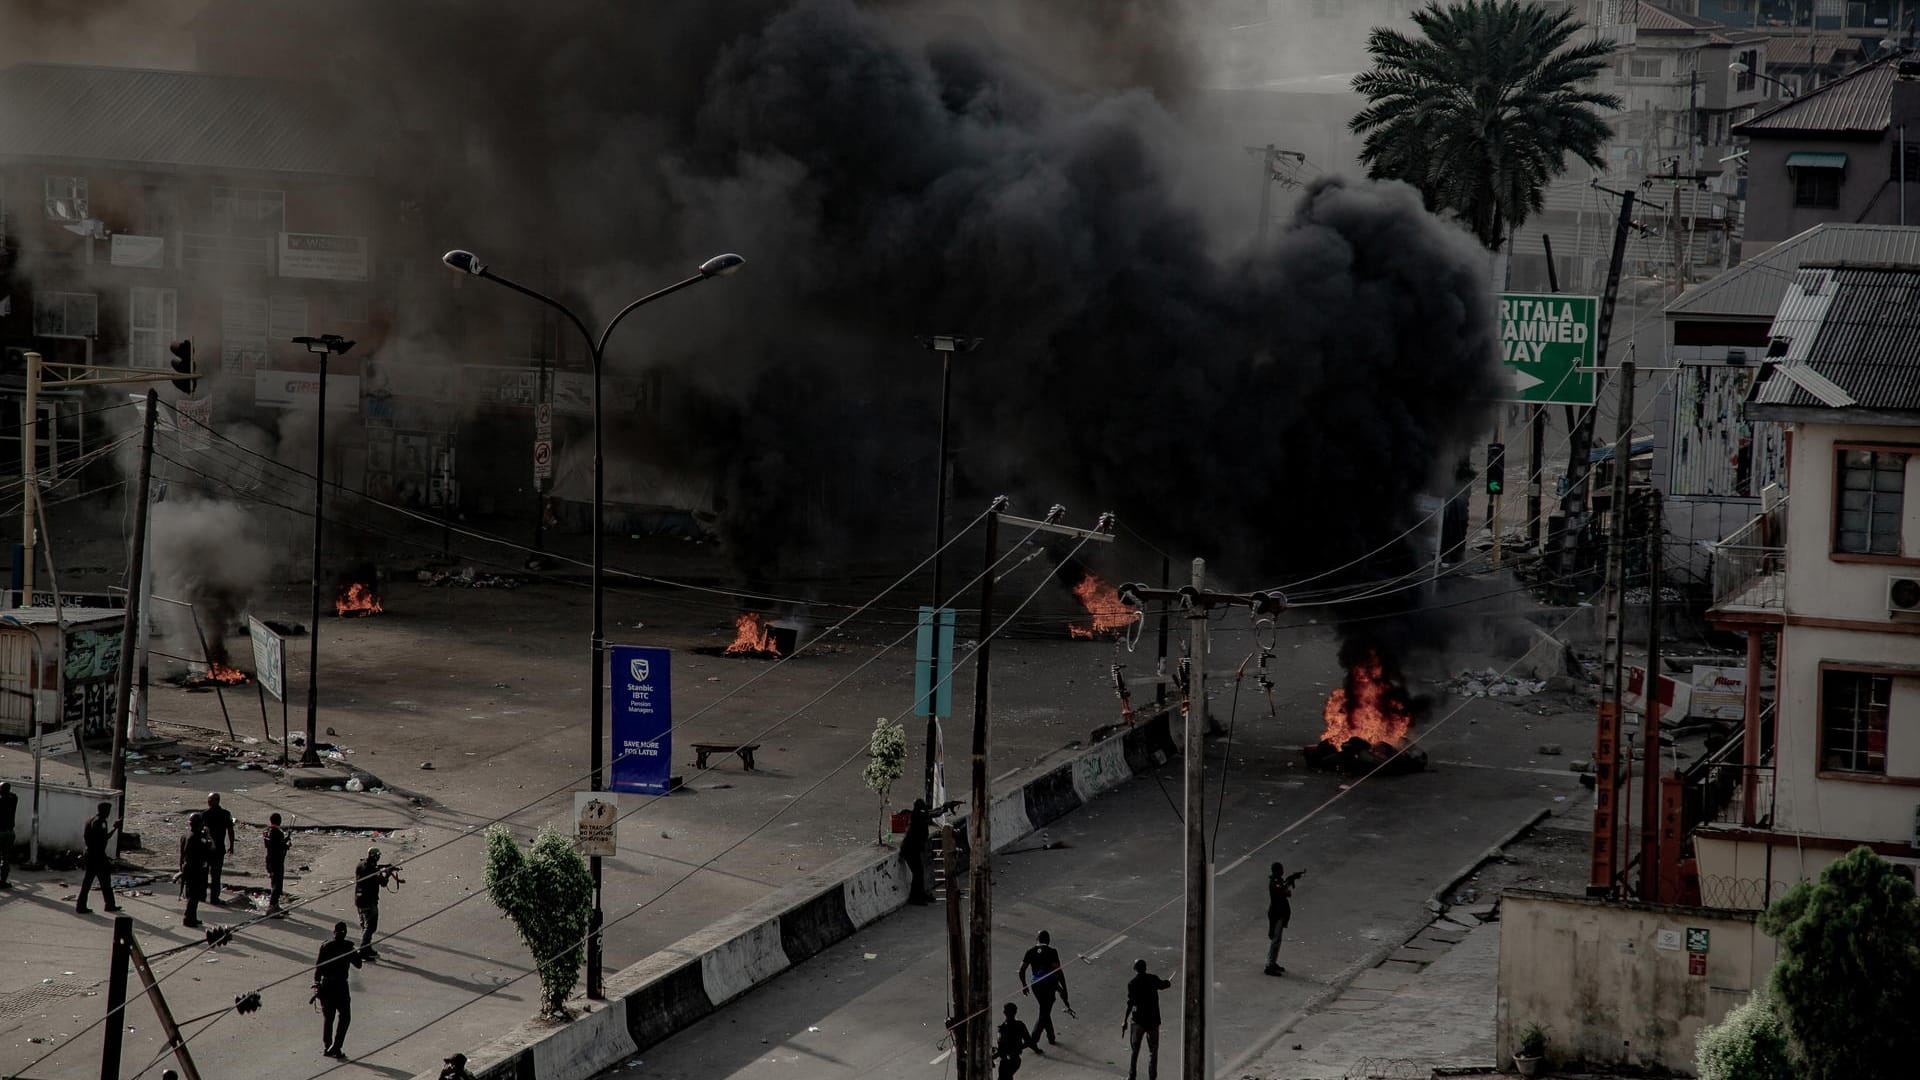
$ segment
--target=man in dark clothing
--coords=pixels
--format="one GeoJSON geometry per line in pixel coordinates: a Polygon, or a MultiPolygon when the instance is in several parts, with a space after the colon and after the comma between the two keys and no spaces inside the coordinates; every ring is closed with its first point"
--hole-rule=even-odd
{"type": "Polygon", "coordinates": [[[1129,1080],[1136,1080],[1138,1058],[1143,1038],[1149,1049],[1149,1080],[1157,1080],[1157,1061],[1161,1020],[1158,993],[1171,987],[1168,980],[1148,974],[1146,960],[1136,960],[1134,967],[1135,975],[1126,986],[1126,1009],[1123,1019],[1123,1036],[1127,1035],[1129,1021],[1132,1025],[1129,1080]]]}
{"type": "Polygon", "coordinates": [[[97,804],[96,814],[84,827],[83,879],[76,906],[76,913],[86,914],[91,912],[86,905],[87,896],[93,882],[98,881],[105,911],[116,912],[121,909],[115,904],[111,886],[111,859],[106,848],[117,827],[107,821],[113,807],[109,801],[97,804]]]}
{"type": "Polygon", "coordinates": [[[999,1062],[998,1080],[1010,1080],[1021,1066],[1021,1052],[1031,1045],[1031,1036],[1026,1025],[1017,1018],[1017,1006],[1011,1002],[1004,1005],[1005,1020],[998,1028],[998,1039],[993,1055],[999,1062]]]}
{"type": "Polygon", "coordinates": [[[209,793],[206,800],[207,809],[200,814],[210,846],[208,869],[208,891],[207,902],[214,905],[224,905],[221,878],[225,856],[233,852],[236,840],[233,816],[221,806],[219,793],[209,793]]]}
{"type": "Polygon", "coordinates": [[[909,821],[900,849],[901,857],[910,874],[911,883],[908,903],[918,905],[930,904],[932,898],[925,885],[926,857],[931,821],[931,815],[924,799],[916,799],[910,812],[909,821]]]}
{"type": "Polygon", "coordinates": [[[10,888],[10,861],[15,842],[15,822],[19,797],[13,794],[8,783],[0,781],[0,888],[10,888]]]}
{"type": "Polygon", "coordinates": [[[284,881],[286,859],[290,844],[290,836],[281,826],[282,819],[280,813],[272,813],[270,817],[270,823],[262,837],[265,850],[265,863],[270,882],[270,896],[268,912],[277,917],[284,917],[280,904],[284,881]]]}
{"type": "Polygon", "coordinates": [[[1282,863],[1275,862],[1271,864],[1268,886],[1269,902],[1268,912],[1269,928],[1269,950],[1264,974],[1275,976],[1284,975],[1284,968],[1277,964],[1277,956],[1285,930],[1290,920],[1290,899],[1294,885],[1305,871],[1286,874],[1282,863]]]}
{"type": "Polygon", "coordinates": [[[1039,1036],[1044,1031],[1050,1044],[1058,1045],[1051,1014],[1056,994],[1069,1013],[1073,1015],[1062,963],[1058,953],[1050,944],[1050,935],[1046,930],[1037,934],[1037,943],[1024,954],[1017,975],[1024,995],[1031,991],[1038,1004],[1038,1018],[1032,1029],[1031,1048],[1037,1053],[1045,1053],[1039,1049],[1039,1036]]]}
{"type": "Polygon", "coordinates": [[[187,901],[182,925],[191,928],[201,926],[197,916],[199,904],[205,897],[209,871],[213,858],[213,849],[206,832],[204,815],[196,813],[189,817],[189,834],[181,838],[179,859],[180,893],[187,901]]]}
{"type": "Polygon", "coordinates": [[[343,1044],[351,1019],[348,965],[358,968],[362,963],[360,953],[348,939],[348,925],[344,922],[336,922],[333,938],[321,945],[315,965],[314,998],[318,1000],[323,1013],[323,1056],[345,1060],[343,1044]]]}
{"type": "Polygon", "coordinates": [[[372,939],[377,931],[379,914],[378,907],[382,887],[387,880],[396,874],[396,868],[380,864],[380,851],[377,847],[368,849],[367,858],[356,865],[354,891],[355,905],[363,932],[360,947],[365,958],[371,960],[379,960],[379,953],[371,947],[372,939]]]}

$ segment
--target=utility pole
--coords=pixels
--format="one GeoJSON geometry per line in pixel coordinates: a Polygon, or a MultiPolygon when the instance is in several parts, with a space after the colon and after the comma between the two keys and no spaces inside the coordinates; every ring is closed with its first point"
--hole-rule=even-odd
{"type": "Polygon", "coordinates": [[[1262,147],[1245,147],[1246,153],[1259,157],[1261,164],[1261,178],[1259,218],[1256,233],[1258,245],[1264,247],[1269,234],[1271,213],[1271,186],[1276,182],[1288,187],[1297,186],[1297,181],[1278,170],[1278,162],[1289,159],[1303,164],[1306,159],[1303,153],[1278,149],[1275,144],[1270,143],[1262,147]]]}
{"type": "Polygon", "coordinates": [[[126,799],[125,749],[130,719],[129,709],[140,625],[145,617],[142,586],[151,508],[149,489],[157,412],[157,392],[150,388],[145,395],[141,452],[133,495],[136,503],[129,549],[129,578],[114,699],[109,712],[113,722],[110,776],[110,785],[121,797],[117,800],[116,827],[124,825],[126,799]]]}
{"type": "MultiPolygon", "coordinates": [[[[1567,489],[1562,499],[1563,527],[1554,564],[1558,590],[1569,590],[1567,582],[1576,572],[1584,572],[1581,555],[1589,516],[1588,498],[1590,455],[1597,409],[1589,408],[1584,417],[1574,424],[1570,433],[1567,489]]],[[[1609,193],[1619,196],[1621,204],[1617,219],[1606,286],[1602,296],[1596,332],[1596,368],[1605,369],[1627,239],[1631,227],[1635,193],[1630,190],[1609,193]]],[[[1599,376],[1596,371],[1596,394],[1599,376]]]]}
{"type": "Polygon", "coordinates": [[[1623,685],[1624,550],[1631,452],[1635,366],[1630,354],[1619,366],[1618,434],[1614,448],[1610,540],[1607,550],[1602,691],[1596,725],[1594,761],[1596,798],[1588,895],[1597,896],[1612,895],[1621,865],[1617,862],[1616,843],[1622,838],[1618,823],[1620,808],[1619,776],[1621,757],[1621,700],[1623,685]]]}
{"type": "MultiPolygon", "coordinates": [[[[1183,743],[1185,783],[1184,816],[1185,917],[1184,926],[1182,1079],[1209,1080],[1213,1077],[1211,1033],[1207,1023],[1211,1002],[1211,926],[1214,864],[1206,843],[1205,723],[1207,704],[1205,689],[1208,648],[1208,607],[1197,603],[1188,610],[1192,663],[1183,743]]],[[[1205,561],[1196,557],[1191,564],[1191,588],[1196,595],[1204,596],[1205,561]]]]}
{"type": "Polygon", "coordinates": [[[1205,829],[1206,807],[1204,740],[1207,728],[1205,695],[1209,613],[1216,607],[1244,606],[1256,616],[1277,614],[1287,607],[1284,594],[1261,592],[1246,594],[1214,593],[1205,590],[1205,561],[1193,560],[1190,585],[1179,590],[1153,589],[1138,583],[1125,583],[1117,590],[1121,603],[1137,609],[1152,601],[1180,604],[1187,611],[1192,657],[1187,684],[1187,705],[1183,743],[1185,790],[1184,811],[1185,920],[1183,946],[1182,1080],[1213,1080],[1212,1044],[1208,1020],[1211,1005],[1213,860],[1205,829]]]}
{"type": "MultiPolygon", "coordinates": [[[[937,449],[936,507],[934,516],[933,555],[932,619],[937,634],[945,601],[943,572],[948,486],[948,455],[952,361],[955,353],[970,353],[979,347],[984,339],[957,335],[933,335],[920,338],[924,347],[940,356],[942,368],[937,449]]],[[[926,753],[924,777],[924,797],[929,807],[935,806],[935,782],[941,742],[940,715],[929,701],[926,731],[926,753]]],[[[935,677],[939,675],[936,650],[935,677]]],[[[932,701],[940,700],[937,691],[932,701]]]]}
{"type": "Polygon", "coordinates": [[[969,1015],[971,998],[967,973],[969,961],[963,929],[960,897],[954,855],[959,850],[957,832],[951,824],[944,824],[941,830],[942,851],[946,867],[944,903],[949,945],[948,959],[951,1001],[947,1029],[956,1059],[956,1075],[965,1079],[974,1075],[971,1065],[971,1044],[966,1034],[965,1019],[969,1015]]]}
{"type": "MultiPolygon", "coordinates": [[[[1545,405],[1533,404],[1528,407],[1529,455],[1528,481],[1525,499],[1529,545],[1536,552],[1545,551],[1542,546],[1545,430],[1545,405]]],[[[1543,233],[1542,238],[1550,291],[1558,295],[1560,288],[1550,235],[1543,233]]]]}
{"type": "Polygon", "coordinates": [[[1656,486],[1648,490],[1648,528],[1646,540],[1647,576],[1649,594],[1646,692],[1643,737],[1645,758],[1642,773],[1642,811],[1639,898],[1651,902],[1660,901],[1660,870],[1663,863],[1661,828],[1661,791],[1664,774],[1660,757],[1661,713],[1658,684],[1661,667],[1661,591],[1663,587],[1663,510],[1661,493],[1656,486]]]}
{"type": "MultiPolygon", "coordinates": [[[[971,894],[965,986],[966,1008],[951,1021],[957,1056],[964,1068],[960,1080],[988,1080],[991,1060],[991,1036],[994,1029],[993,985],[991,959],[991,859],[990,798],[988,774],[990,706],[990,647],[995,628],[993,622],[993,589],[999,557],[999,528],[1002,524],[1091,541],[1112,542],[1111,515],[1102,515],[1094,530],[1058,524],[1066,509],[1056,504],[1041,521],[1005,515],[1006,496],[995,497],[987,513],[983,571],[980,584],[980,615],[974,688],[974,728],[972,738],[969,887],[971,894]]],[[[957,927],[957,913],[950,915],[950,930],[957,927]]],[[[950,948],[957,952],[958,944],[950,939],[950,948]]]]}

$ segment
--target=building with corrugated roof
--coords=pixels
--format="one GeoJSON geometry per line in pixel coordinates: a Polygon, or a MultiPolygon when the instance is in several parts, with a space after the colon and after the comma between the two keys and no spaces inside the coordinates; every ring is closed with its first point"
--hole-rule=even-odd
{"type": "Polygon", "coordinates": [[[1746,241],[1750,250],[1781,241],[1821,222],[1899,224],[1920,220],[1920,203],[1907,207],[1920,191],[1920,119],[1920,64],[1892,53],[1819,88],[1777,106],[1736,127],[1735,134],[1749,139],[1746,241]]]}
{"type": "Polygon", "coordinates": [[[1714,626],[1744,633],[1748,642],[1742,730],[1725,756],[1722,792],[1731,795],[1692,836],[1703,902],[1716,906],[1759,907],[1860,844],[1913,869],[1920,864],[1920,668],[1920,421],[1920,259],[1894,264],[1802,263],[1785,285],[1744,411],[1748,421],[1782,424],[1788,433],[1786,493],[1716,549],[1714,626]],[[1760,706],[1767,636],[1775,637],[1774,709],[1760,706]]]}

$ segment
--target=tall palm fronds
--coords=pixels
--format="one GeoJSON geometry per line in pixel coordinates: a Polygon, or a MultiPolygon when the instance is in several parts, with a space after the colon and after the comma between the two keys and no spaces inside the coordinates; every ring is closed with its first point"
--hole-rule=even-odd
{"type": "Polygon", "coordinates": [[[1610,128],[1597,110],[1620,108],[1617,96],[1585,88],[1604,66],[1611,43],[1567,44],[1582,27],[1565,13],[1551,15],[1513,0],[1467,0],[1446,6],[1433,2],[1413,15],[1419,36],[1376,27],[1367,41],[1373,67],[1355,78],[1353,87],[1370,101],[1350,122],[1350,129],[1365,136],[1361,157],[1373,177],[1401,179],[1420,189],[1430,209],[1455,213],[1490,250],[1498,250],[1511,231],[1541,209],[1544,185],[1565,170],[1568,153],[1598,168],[1610,128]]]}

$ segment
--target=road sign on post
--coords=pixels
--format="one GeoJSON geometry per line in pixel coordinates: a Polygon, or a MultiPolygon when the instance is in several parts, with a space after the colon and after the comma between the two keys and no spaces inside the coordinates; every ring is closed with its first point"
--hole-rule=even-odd
{"type": "Polygon", "coordinates": [[[577,851],[584,856],[617,857],[618,795],[612,792],[575,791],[575,842],[577,851]]]}
{"type": "Polygon", "coordinates": [[[955,611],[951,608],[940,608],[937,613],[931,606],[921,605],[916,650],[914,705],[916,716],[951,716],[953,656],[955,631],[955,611]]]}
{"type": "Polygon", "coordinates": [[[533,459],[535,481],[549,481],[552,476],[552,445],[550,441],[535,441],[533,459]]]}
{"type": "Polygon", "coordinates": [[[285,639],[267,627],[257,618],[249,617],[248,628],[252,647],[256,678],[263,689],[277,700],[284,701],[285,639]]]}
{"type": "Polygon", "coordinates": [[[1499,396],[1501,400],[1548,404],[1592,405],[1594,397],[1599,298],[1554,294],[1502,293],[1498,306],[1506,383],[1499,396]]]}

